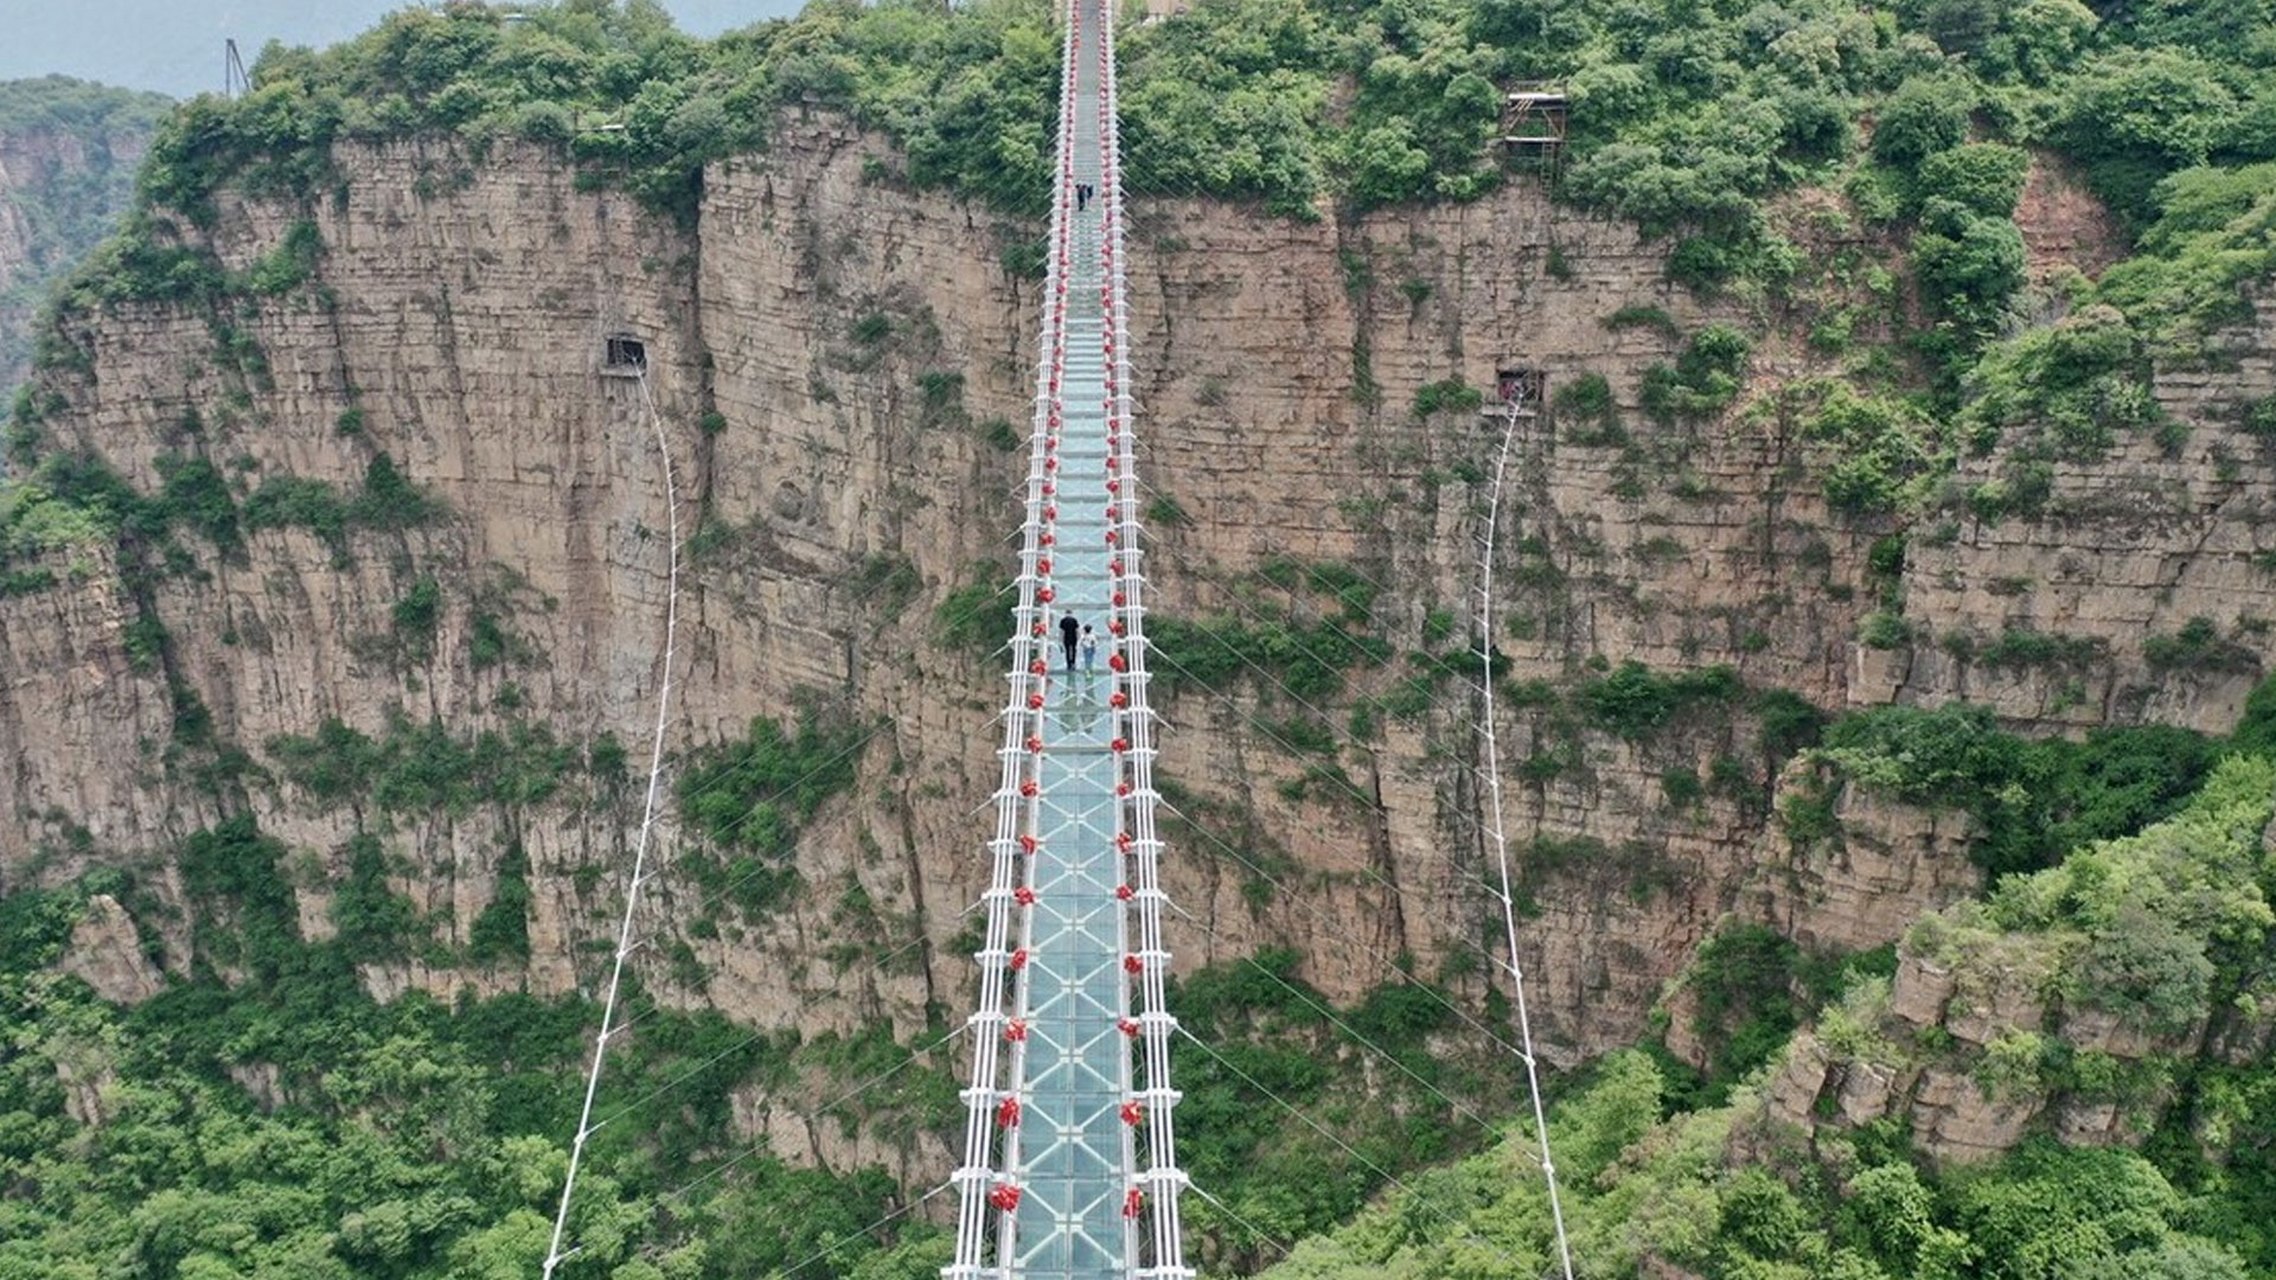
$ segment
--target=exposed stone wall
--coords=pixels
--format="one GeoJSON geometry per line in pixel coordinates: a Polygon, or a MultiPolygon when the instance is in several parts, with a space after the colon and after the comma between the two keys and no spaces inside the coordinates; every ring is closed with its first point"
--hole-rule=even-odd
{"type": "Polygon", "coordinates": [[[0,129],[0,394],[14,387],[25,371],[28,335],[37,309],[36,290],[26,288],[71,266],[71,257],[87,246],[44,242],[28,209],[58,205],[55,214],[99,227],[99,219],[117,212],[132,189],[124,179],[138,165],[149,144],[147,134],[133,128],[71,129],[42,125],[0,129]]]}
{"type": "MultiPolygon", "coordinates": [[[[151,859],[221,807],[166,758],[174,680],[211,709],[217,736],[270,764],[269,742],[334,717],[376,734],[394,710],[468,731],[532,719],[578,747],[602,733],[643,744],[657,686],[667,507],[640,382],[596,376],[604,333],[639,334],[679,483],[680,531],[708,530],[685,578],[673,749],[719,740],[815,691],[866,732],[860,786],[816,815],[797,856],[810,892],[778,913],[700,938],[673,931],[713,905],[671,866],[683,843],[667,810],[644,958],[684,941],[709,976],[698,990],[651,961],[650,988],[764,1026],[922,1025],[929,1002],[959,1008],[969,975],[945,943],[978,895],[979,807],[995,787],[993,667],[939,648],[932,609],[982,561],[1001,568],[1021,459],[986,442],[992,417],[1026,431],[1037,286],[1006,267],[1032,228],[899,182],[887,148],[828,120],[807,120],[766,157],[715,166],[696,230],[656,219],[537,148],[501,142],[479,163],[439,140],[343,150],[344,186],[305,209],[226,198],[213,247],[241,269],[311,216],[325,245],[319,284],[238,314],[138,304],[72,323],[92,372],[47,375],[71,405],[48,429],[153,489],[161,454],[202,453],[247,485],[287,473],[353,489],[381,450],[451,511],[441,524],[357,536],[344,560],[304,531],[267,531],[160,582],[149,602],[172,636],[161,664],[137,670],[124,640],[137,606],[99,555],[50,590],[0,603],[0,884],[67,877],[88,858],[151,859]],[[421,576],[446,587],[433,658],[404,665],[367,642],[421,576]],[[479,670],[467,660],[471,598],[489,590],[538,659],[479,670]],[[846,884],[874,902],[894,963],[832,954],[846,884]],[[219,321],[252,335],[266,370],[216,350],[219,321]],[[874,590],[871,569],[907,566],[912,590],[874,590]]],[[[1451,609],[1458,660],[1472,610],[1477,525],[1498,428],[1469,412],[1415,418],[1416,388],[1447,378],[1484,388],[1504,364],[1607,378],[1633,437],[1629,448],[1580,444],[1537,421],[1521,436],[1502,545],[1538,570],[1507,574],[1501,648],[1513,680],[1577,681],[1593,658],[1676,669],[1728,663],[1752,686],[1793,689],[1820,705],[1980,696],[2025,728],[2151,717],[2216,728],[2242,686],[2124,698],[2130,669],[2066,706],[1947,667],[1941,650],[1875,655],[1852,642],[1871,600],[1862,560],[1884,528],[1831,517],[1813,479],[1817,449],[1767,409],[1662,429],[1636,410],[1644,374],[1711,320],[1762,330],[1749,398],[1835,364],[1795,340],[1771,303],[1701,300],[1664,282],[1662,246],[1553,204],[1522,179],[1479,203],[1299,224],[1224,205],[1143,202],[1134,210],[1133,308],[1147,484],[1190,518],[1161,531],[1151,566],[1165,613],[1253,610],[1233,581],[1277,553],[1349,563],[1386,587],[1377,607],[1396,650],[1422,649],[1426,614],[1451,609]],[[1633,305],[1663,308],[1673,329],[1604,323],[1633,305]]],[[[1551,730],[1524,707],[1501,724],[1513,838],[1598,854],[1525,861],[1525,956],[1549,1054],[1570,1058],[1634,1039],[1660,989],[1719,917],[1743,907],[1826,947],[1871,947],[1973,883],[1958,830],[1853,797],[1848,848],[1828,859],[1764,838],[1772,786],[1743,715],[1700,713],[1634,742],[1583,724],[1573,766],[1541,780],[1517,775],[1551,730]],[[1748,764],[1751,794],[1670,803],[1663,777],[1727,756],[1748,764]]],[[[1172,699],[1164,771],[1190,788],[1199,827],[1172,863],[1184,966],[1286,942],[1338,998],[1388,980],[1404,957],[1477,999],[1498,931],[1478,825],[1468,700],[1449,682],[1426,715],[1341,744],[1335,758],[1358,794],[1291,794],[1307,765],[1258,727],[1307,708],[1260,678],[1241,691],[1172,699]],[[1285,854],[1266,885],[1216,838],[1285,854]]],[[[1994,625],[2020,607],[1985,583],[2029,574],[2029,620],[2100,628],[2120,655],[2175,618],[2234,610],[2265,464],[2244,450],[2242,481],[2214,480],[2209,418],[2177,462],[2127,452],[2058,482],[2064,492],[2132,492],[2157,476],[2194,494],[2180,514],[1972,526],[1916,561],[1905,610],[1931,633],[1994,625]]],[[[250,777],[241,800],[315,868],[296,878],[305,932],[322,937],[349,835],[378,824],[407,871],[392,880],[457,943],[490,900],[510,846],[531,860],[528,967],[374,966],[372,989],[572,990],[610,929],[636,812],[587,798],[394,819],[317,805],[272,778],[250,777]]],[[[1399,659],[1353,680],[1377,691],[1407,674],[1399,659]]],[[[2176,412],[2210,414],[2173,381],[2176,412]]]]}

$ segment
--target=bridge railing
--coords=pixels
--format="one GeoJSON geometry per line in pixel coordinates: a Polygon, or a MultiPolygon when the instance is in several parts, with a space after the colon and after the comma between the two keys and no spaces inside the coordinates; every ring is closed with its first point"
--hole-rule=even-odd
{"type": "Polygon", "coordinates": [[[1023,958],[1031,944],[1032,916],[1018,904],[1030,850],[1040,825],[1040,749],[1045,722],[1042,638],[1049,608],[1047,565],[1055,503],[1048,490],[1050,451],[1060,424],[1071,235],[1073,128],[1078,103],[1071,91],[1080,43],[1079,12],[1070,2],[1061,56],[1063,90],[1054,168],[1054,195],[1041,302],[1041,348],[1036,369],[1020,563],[1003,721],[996,823],[988,848],[991,876],[983,897],[986,919],[982,945],[975,957],[981,979],[976,1011],[969,1017],[973,1055],[967,1088],[960,1093],[968,1112],[963,1162],[951,1177],[958,1190],[957,1248],[943,1275],[951,1280],[974,1280],[1002,1269],[987,1262],[990,1254],[1007,1260],[1014,1249],[1020,1166],[1017,1108],[1025,1075],[1025,1017],[1028,1005],[1023,958]]]}
{"type": "Polygon", "coordinates": [[[1165,849],[1157,824],[1158,792],[1154,778],[1156,717],[1149,702],[1143,536],[1135,449],[1121,148],[1113,24],[1103,22],[1099,42],[1102,238],[1102,308],[1106,319],[1108,483],[1114,537],[1112,630],[1116,641],[1117,693],[1126,744],[1120,787],[1121,832],[1126,833],[1128,908],[1136,943],[1125,969],[1134,977],[1137,1039],[1146,1086],[1131,1096],[1144,1137],[1143,1168],[1131,1152],[1131,1183],[1126,1195],[1131,1274],[1144,1280],[1184,1280],[1194,1272],[1184,1264],[1180,1198],[1188,1180],[1176,1157],[1174,1111],[1180,1096],[1172,1085],[1170,1043],[1179,1025],[1167,1006],[1166,985],[1171,958],[1161,925],[1167,895],[1161,887],[1160,862],[1165,849]]]}

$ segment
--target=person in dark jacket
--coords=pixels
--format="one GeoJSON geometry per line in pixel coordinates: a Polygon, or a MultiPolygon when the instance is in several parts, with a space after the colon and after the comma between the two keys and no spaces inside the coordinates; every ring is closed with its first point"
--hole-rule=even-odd
{"type": "Polygon", "coordinates": [[[1059,626],[1067,671],[1074,672],[1076,665],[1081,625],[1075,615],[1070,612],[1062,616],[1059,626]]]}

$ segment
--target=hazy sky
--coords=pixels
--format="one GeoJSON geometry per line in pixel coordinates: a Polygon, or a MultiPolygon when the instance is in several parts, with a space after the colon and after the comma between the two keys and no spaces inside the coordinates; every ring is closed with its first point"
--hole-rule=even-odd
{"type": "MultiPolygon", "coordinates": [[[[272,37],[293,44],[324,45],[342,40],[370,27],[385,13],[408,6],[405,0],[0,0],[0,80],[57,73],[182,97],[223,87],[224,40],[234,37],[248,64],[272,37]]],[[[705,35],[798,11],[804,0],[664,0],[683,30],[705,35]]]]}

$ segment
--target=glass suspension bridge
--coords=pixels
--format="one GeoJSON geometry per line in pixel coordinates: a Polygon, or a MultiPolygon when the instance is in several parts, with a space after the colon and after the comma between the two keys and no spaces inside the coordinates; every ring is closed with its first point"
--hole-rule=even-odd
{"type": "MultiPolygon", "coordinates": [[[[1179,1202],[1189,1183],[1177,1160],[1169,1051],[1180,1030],[1164,999],[1171,958],[1164,941],[1154,713],[1149,707],[1144,566],[1133,421],[1112,5],[1103,0],[1063,0],[1062,85],[1014,618],[980,951],[977,1005],[964,1028],[971,1052],[963,1152],[950,1180],[895,1214],[954,1191],[956,1239],[944,1280],[1183,1280],[1196,1274],[1185,1258],[1179,1202]]],[[[581,1251],[569,1239],[572,1197],[596,1122],[593,1108],[608,1046],[629,1029],[619,1003],[657,823],[677,619],[679,532],[670,450],[641,366],[638,386],[658,445],[671,521],[668,603],[645,807],[580,1116],[541,1273],[548,1280],[581,1251]]],[[[1483,836],[1501,862],[1499,901],[1540,1169],[1555,1223],[1554,1275],[1574,1277],[1547,1139],[1517,943],[1495,742],[1491,658],[1480,652],[1480,762],[1490,800],[1483,836]]],[[[1526,413],[1510,403],[1480,546],[1479,630],[1492,635],[1493,551],[1504,475],[1526,413]]]]}
{"type": "Polygon", "coordinates": [[[1152,717],[1147,691],[1143,560],[1134,461],[1111,7],[1101,0],[1069,0],[1065,13],[1061,106],[1018,590],[982,951],[962,1166],[957,1171],[957,1250],[945,1280],[1011,1276],[1073,1280],[1191,1277],[1183,1254],[1169,1054],[1176,1024],[1163,1002],[1169,955],[1163,944],[1152,717]],[[1082,625],[1105,634],[1083,642],[1082,625]]]}

